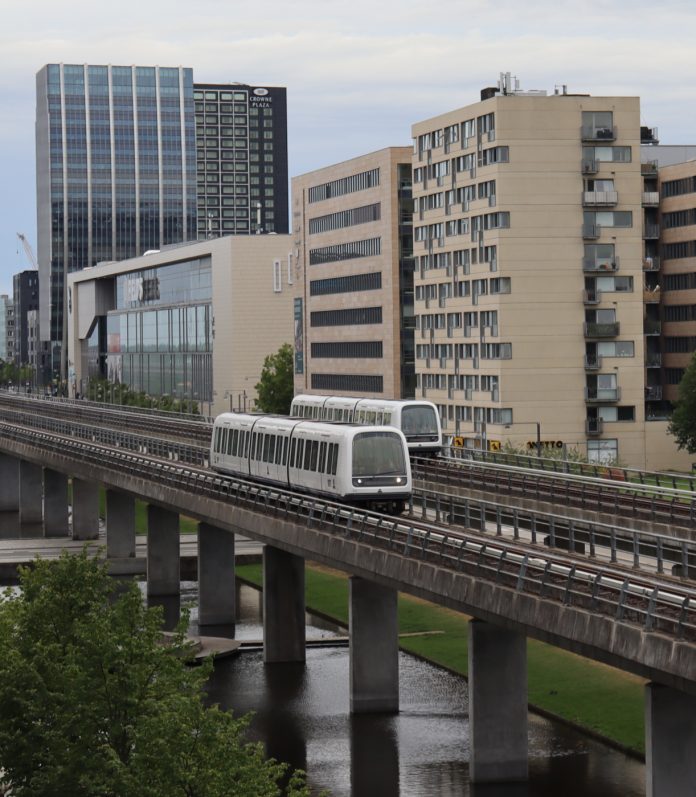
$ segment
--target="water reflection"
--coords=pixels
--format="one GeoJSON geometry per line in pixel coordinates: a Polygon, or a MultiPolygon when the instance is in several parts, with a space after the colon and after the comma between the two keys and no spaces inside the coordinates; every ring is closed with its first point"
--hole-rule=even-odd
{"type": "MultiPolygon", "coordinates": [[[[210,699],[239,713],[256,712],[251,727],[251,737],[264,743],[268,754],[307,770],[312,790],[329,789],[334,797],[455,797],[559,797],[587,797],[642,797],[644,792],[642,764],[586,738],[571,729],[530,714],[529,723],[530,781],[522,784],[471,785],[468,781],[468,703],[465,683],[457,677],[404,654],[399,658],[401,712],[396,715],[349,715],[348,674],[348,650],[344,647],[308,648],[306,665],[264,665],[261,651],[253,649],[217,663],[209,687],[210,699]]],[[[238,638],[262,639],[258,594],[243,588],[239,596],[238,638]]],[[[307,631],[308,639],[327,636],[332,629],[315,627],[312,622],[307,631]]]]}

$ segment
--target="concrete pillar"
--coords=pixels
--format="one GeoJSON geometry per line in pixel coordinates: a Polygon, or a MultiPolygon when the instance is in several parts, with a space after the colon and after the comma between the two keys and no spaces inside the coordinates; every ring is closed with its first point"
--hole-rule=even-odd
{"type": "Polygon", "coordinates": [[[693,753],[696,742],[696,697],[656,683],[650,683],[646,685],[645,702],[646,762],[646,797],[692,797],[696,792],[696,758],[693,753]]]}
{"type": "Polygon", "coordinates": [[[350,708],[352,713],[385,712],[398,712],[399,707],[397,590],[357,577],[350,577],[349,582],[350,682],[350,708]]]}
{"type": "Polygon", "coordinates": [[[133,496],[117,490],[106,489],[106,522],[107,558],[111,559],[122,558],[135,558],[135,500],[133,496]]]}
{"type": "Polygon", "coordinates": [[[42,512],[43,506],[42,498],[43,492],[42,466],[20,459],[19,472],[19,502],[20,524],[30,524],[41,523],[43,518],[42,512]]]}
{"type": "Polygon", "coordinates": [[[264,634],[264,663],[295,662],[305,662],[305,649],[305,581],[304,558],[281,550],[272,546],[266,545],[263,551],[263,612],[264,634]]]}
{"type": "Polygon", "coordinates": [[[236,619],[235,568],[235,541],[234,534],[203,522],[198,524],[198,540],[199,626],[233,626],[236,619]]]}
{"type": "Polygon", "coordinates": [[[44,468],[43,478],[44,484],[43,510],[44,528],[45,537],[67,537],[69,533],[68,498],[68,476],[48,468],[44,468]]]}
{"type": "Polygon", "coordinates": [[[19,460],[11,455],[0,453],[0,511],[7,511],[16,512],[19,508],[19,460]]]}
{"type": "Polygon", "coordinates": [[[147,596],[157,596],[178,595],[180,591],[180,553],[179,514],[154,505],[148,505],[147,510],[148,533],[147,546],[147,596]]]}
{"type": "Polygon", "coordinates": [[[72,537],[76,540],[89,540],[98,538],[99,530],[99,483],[85,481],[77,478],[72,478],[72,537]]]}
{"type": "Polygon", "coordinates": [[[470,782],[522,781],[528,779],[528,738],[527,729],[528,713],[526,637],[522,634],[504,629],[479,620],[471,620],[469,626],[469,666],[470,782]]]}

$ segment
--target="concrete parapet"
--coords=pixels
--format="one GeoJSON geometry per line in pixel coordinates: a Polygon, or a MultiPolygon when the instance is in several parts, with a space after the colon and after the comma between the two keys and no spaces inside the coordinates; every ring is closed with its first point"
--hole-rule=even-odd
{"type": "Polygon", "coordinates": [[[469,625],[469,667],[470,781],[478,782],[522,781],[528,778],[528,749],[527,716],[528,712],[526,639],[524,635],[473,619],[469,625]]]}
{"type": "Polygon", "coordinates": [[[305,662],[305,585],[304,558],[287,552],[266,544],[263,554],[263,611],[264,633],[264,659],[265,663],[290,662],[305,662]]]}
{"type": "Polygon", "coordinates": [[[399,708],[398,637],[397,591],[366,579],[353,576],[349,581],[350,680],[350,707],[352,713],[387,712],[397,712],[399,708]]]}

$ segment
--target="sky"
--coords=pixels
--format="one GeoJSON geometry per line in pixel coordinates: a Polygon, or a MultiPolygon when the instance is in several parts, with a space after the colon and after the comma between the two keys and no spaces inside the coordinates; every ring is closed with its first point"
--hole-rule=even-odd
{"type": "Polygon", "coordinates": [[[34,147],[35,73],[46,63],[128,64],[193,67],[196,82],[231,82],[288,87],[289,177],[389,146],[411,145],[410,124],[477,101],[481,87],[495,85],[501,71],[518,76],[522,89],[545,89],[551,93],[556,85],[566,84],[570,93],[641,96],[641,123],[658,129],[661,144],[696,144],[696,3],[679,0],[590,0],[571,2],[560,0],[400,0],[399,4],[389,0],[256,0],[250,3],[231,0],[119,0],[109,3],[79,0],[0,0],[0,293],[12,293],[12,274],[29,267],[16,233],[24,233],[36,251],[35,151],[34,147]]]}

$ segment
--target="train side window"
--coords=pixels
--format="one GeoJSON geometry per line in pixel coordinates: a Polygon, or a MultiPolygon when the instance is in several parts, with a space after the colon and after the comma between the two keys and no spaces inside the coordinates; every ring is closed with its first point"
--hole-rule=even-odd
{"type": "Polygon", "coordinates": [[[281,464],[283,445],[283,438],[277,435],[275,443],[275,464],[281,464]]]}
{"type": "Polygon", "coordinates": [[[321,442],[319,450],[318,471],[324,473],[326,472],[326,458],[327,442],[321,442]]]}
{"type": "Polygon", "coordinates": [[[219,453],[220,447],[221,428],[219,426],[215,431],[214,451],[219,453]]]}
{"type": "Polygon", "coordinates": [[[292,438],[290,446],[290,454],[289,463],[290,467],[294,467],[295,465],[296,442],[296,438],[292,438]]]}
{"type": "Polygon", "coordinates": [[[311,454],[311,440],[307,440],[305,443],[304,456],[303,466],[304,470],[309,470],[309,466],[311,454]]]}
{"type": "Polygon", "coordinates": [[[256,446],[254,452],[254,458],[259,462],[261,458],[263,439],[263,433],[257,433],[256,438],[256,446]]]}
{"type": "Polygon", "coordinates": [[[275,437],[271,434],[267,434],[264,447],[264,461],[272,464],[274,460],[275,450],[275,437]]]}
{"type": "Polygon", "coordinates": [[[318,440],[311,441],[311,446],[310,465],[309,469],[316,472],[317,468],[317,463],[319,444],[318,440]]]}
{"type": "Polygon", "coordinates": [[[337,469],[338,455],[338,451],[339,447],[337,443],[331,444],[333,447],[333,451],[330,455],[330,475],[336,475],[337,469]]]}
{"type": "Polygon", "coordinates": [[[375,424],[379,426],[383,425],[383,413],[378,411],[376,414],[375,420],[375,424]]]}
{"type": "Polygon", "coordinates": [[[256,443],[257,433],[253,432],[251,436],[250,456],[252,460],[253,459],[255,458],[256,448],[256,443]]]}
{"type": "Polygon", "coordinates": [[[249,435],[248,431],[244,430],[243,429],[242,433],[242,439],[241,454],[245,459],[248,455],[248,443],[249,435]]]}
{"type": "Polygon", "coordinates": [[[237,456],[238,449],[239,435],[239,429],[234,429],[232,437],[231,452],[230,452],[233,456],[237,456]]]}
{"type": "Polygon", "coordinates": [[[227,432],[228,432],[227,428],[224,428],[223,430],[221,444],[221,454],[222,452],[223,454],[226,449],[227,432]]]}
{"type": "Polygon", "coordinates": [[[288,442],[289,438],[284,436],[283,442],[282,461],[282,465],[285,466],[288,464],[288,442]]]}
{"type": "Polygon", "coordinates": [[[386,425],[391,425],[391,412],[389,411],[385,411],[383,415],[383,424],[386,425]]]}
{"type": "Polygon", "coordinates": [[[352,411],[347,411],[348,416],[347,419],[348,422],[353,422],[354,414],[354,412],[352,411]]]}
{"type": "Polygon", "coordinates": [[[300,470],[303,466],[303,456],[304,452],[305,440],[301,438],[298,443],[296,466],[300,470]]]}

